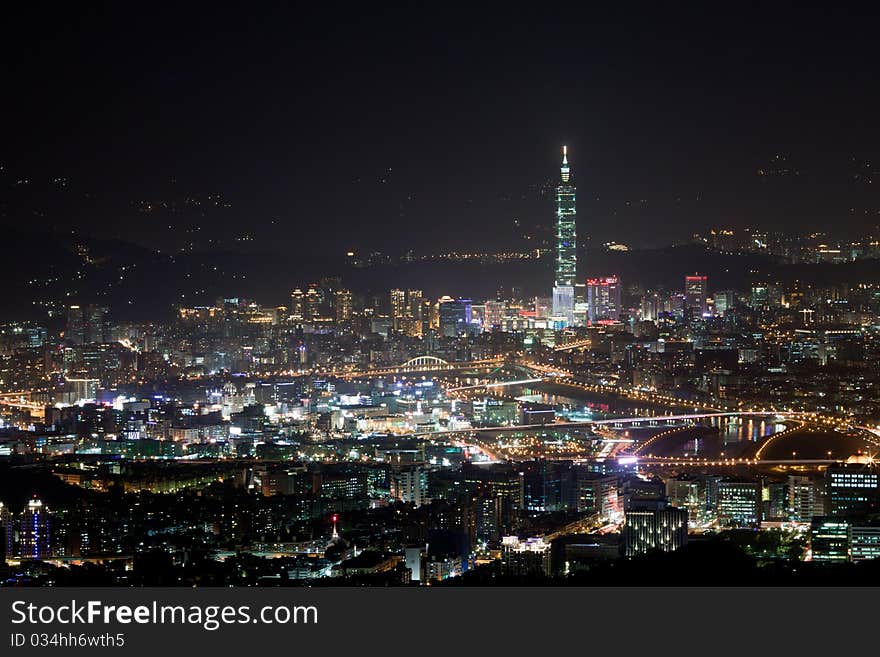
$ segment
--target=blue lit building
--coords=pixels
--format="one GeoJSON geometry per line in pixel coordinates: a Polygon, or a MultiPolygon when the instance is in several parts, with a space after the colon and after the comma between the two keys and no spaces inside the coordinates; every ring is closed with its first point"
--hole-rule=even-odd
{"type": "Polygon", "coordinates": [[[564,145],[560,184],[556,187],[556,215],[557,219],[555,284],[553,290],[553,316],[564,317],[568,325],[574,324],[575,284],[577,272],[576,233],[576,189],[571,180],[570,170],[567,158],[567,148],[564,145]]]}

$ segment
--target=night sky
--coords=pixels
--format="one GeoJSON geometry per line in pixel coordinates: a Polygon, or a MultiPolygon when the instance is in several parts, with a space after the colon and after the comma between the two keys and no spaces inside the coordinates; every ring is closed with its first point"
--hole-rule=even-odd
{"type": "Polygon", "coordinates": [[[0,146],[0,208],[4,225],[121,238],[157,248],[313,250],[434,251],[441,247],[493,251],[520,246],[554,219],[549,189],[558,173],[560,145],[568,143],[579,194],[579,233],[597,243],[612,239],[639,245],[664,244],[714,225],[866,232],[880,223],[879,93],[876,81],[876,17],[848,8],[749,7],[669,9],[618,2],[615,9],[532,3],[531,9],[407,8],[290,7],[263,3],[226,9],[210,4],[159,8],[150,2],[89,9],[72,4],[20,9],[3,20],[3,137],[0,146]]]}

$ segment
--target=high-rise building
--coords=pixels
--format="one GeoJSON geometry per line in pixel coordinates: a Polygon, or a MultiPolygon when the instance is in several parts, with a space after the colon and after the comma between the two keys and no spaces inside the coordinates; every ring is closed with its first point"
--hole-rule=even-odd
{"type": "Polygon", "coordinates": [[[575,475],[574,492],[576,497],[574,506],[579,513],[590,513],[595,514],[602,518],[611,518],[620,512],[620,504],[617,477],[612,475],[603,475],[588,471],[582,467],[577,467],[575,475]]]}
{"type": "Polygon", "coordinates": [[[854,562],[871,560],[880,558],[880,526],[851,526],[851,560],[854,562]]]}
{"type": "Polygon", "coordinates": [[[13,516],[8,506],[7,506],[0,500],[0,566],[3,566],[6,562],[7,557],[14,555],[13,527],[13,516]]]}
{"type": "Polygon", "coordinates": [[[428,502],[427,495],[427,474],[422,464],[411,464],[393,468],[391,475],[391,496],[395,499],[418,507],[428,502]]]}
{"type": "Polygon", "coordinates": [[[708,284],[708,276],[696,273],[685,277],[685,292],[684,303],[686,309],[691,309],[695,316],[701,316],[708,311],[708,298],[707,294],[708,284]]]}
{"type": "Polygon", "coordinates": [[[717,484],[716,494],[717,498],[717,517],[724,524],[739,526],[754,525],[760,522],[760,506],[762,497],[760,484],[756,482],[732,481],[722,481],[717,484]]]}
{"type": "Polygon", "coordinates": [[[305,296],[301,289],[297,288],[291,293],[290,316],[296,319],[303,319],[305,310],[305,296]]]}
{"type": "Polygon", "coordinates": [[[107,317],[110,309],[104,306],[92,305],[88,305],[84,315],[85,322],[84,339],[84,343],[103,343],[108,341],[109,337],[109,327],[107,321],[107,317]]]}
{"type": "Polygon", "coordinates": [[[826,494],[829,515],[840,517],[857,517],[880,511],[880,468],[865,458],[853,457],[845,463],[830,465],[826,470],[825,476],[826,494]]]}
{"type": "Polygon", "coordinates": [[[664,500],[643,500],[626,511],[623,532],[624,550],[625,556],[633,556],[657,550],[669,553],[686,545],[688,534],[688,509],[672,507],[664,500]]]}
{"type": "Polygon", "coordinates": [[[423,319],[423,291],[420,290],[411,289],[407,291],[407,308],[408,316],[414,319],[421,321],[423,319]]]}
{"type": "Polygon", "coordinates": [[[407,316],[406,293],[403,289],[392,289],[390,292],[390,305],[392,322],[395,330],[399,329],[402,320],[407,316]]]}
{"type": "Polygon", "coordinates": [[[516,577],[551,576],[551,543],[547,542],[542,538],[531,538],[522,540],[515,536],[503,536],[502,542],[501,571],[503,575],[516,577]]]}
{"type": "Polygon", "coordinates": [[[44,559],[51,556],[51,514],[39,499],[31,499],[18,518],[17,555],[23,559],[44,559]]]}
{"type": "Polygon", "coordinates": [[[621,303],[621,285],[617,276],[610,276],[601,278],[591,278],[586,281],[586,298],[588,318],[589,322],[597,322],[603,320],[619,321],[620,317],[621,303]]]}
{"type": "Polygon", "coordinates": [[[713,297],[714,303],[713,308],[715,316],[716,315],[722,316],[735,307],[736,303],[736,294],[732,291],[726,290],[728,291],[716,291],[713,297]]]}
{"type": "Polygon", "coordinates": [[[787,482],[788,504],[788,518],[793,522],[810,522],[815,513],[817,497],[815,485],[809,477],[802,475],[789,475],[787,482]]]}
{"type": "Polygon", "coordinates": [[[463,490],[467,491],[474,516],[474,535],[477,540],[494,541],[512,530],[519,510],[524,508],[524,476],[518,469],[503,466],[488,468],[480,466],[464,465],[461,472],[463,490]]]}
{"type": "Polygon", "coordinates": [[[485,304],[485,309],[483,321],[483,331],[492,331],[494,327],[500,327],[506,311],[506,304],[500,301],[487,301],[485,304]]]}
{"type": "Polygon", "coordinates": [[[320,316],[321,297],[316,287],[310,286],[305,295],[303,311],[303,319],[307,321],[312,321],[320,316]]]}
{"type": "Polygon", "coordinates": [[[682,508],[688,511],[689,522],[696,523],[700,521],[705,514],[705,489],[700,480],[686,477],[679,477],[666,480],[666,495],[671,505],[678,508],[682,508]]]}
{"type": "Polygon", "coordinates": [[[851,528],[849,522],[840,518],[817,516],[812,519],[810,531],[810,547],[813,561],[828,562],[846,562],[850,560],[851,542],[851,528]]]}
{"type": "Polygon", "coordinates": [[[472,303],[470,299],[462,299],[454,300],[450,299],[446,301],[441,300],[439,307],[439,317],[440,331],[443,336],[450,337],[456,337],[466,335],[471,324],[471,305],[472,303]]]}
{"type": "Polygon", "coordinates": [[[568,324],[574,324],[575,283],[577,272],[576,233],[576,189],[571,180],[570,169],[567,157],[567,147],[564,145],[560,184],[556,187],[556,216],[557,220],[556,241],[556,258],[555,281],[553,292],[553,316],[564,318],[568,324]]]}
{"type": "Polygon", "coordinates": [[[427,546],[423,545],[410,546],[405,548],[405,566],[410,569],[411,573],[410,582],[421,582],[422,578],[423,565],[427,551],[427,546]]]}
{"type": "Polygon", "coordinates": [[[78,305],[73,305],[68,308],[67,321],[65,332],[65,340],[74,345],[80,345],[84,344],[86,340],[84,314],[83,309],[78,305]]]}
{"type": "Polygon", "coordinates": [[[350,290],[344,289],[335,291],[335,315],[337,324],[341,324],[351,320],[353,309],[353,296],[350,290]]]}

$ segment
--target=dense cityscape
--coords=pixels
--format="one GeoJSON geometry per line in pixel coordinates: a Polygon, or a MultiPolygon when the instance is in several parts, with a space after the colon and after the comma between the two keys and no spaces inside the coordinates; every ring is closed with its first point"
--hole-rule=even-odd
{"type": "MultiPolygon", "coordinates": [[[[876,581],[880,552],[880,395],[880,281],[875,276],[880,234],[848,237],[717,227],[696,234],[670,261],[677,285],[651,272],[631,277],[588,261],[597,252],[642,257],[625,237],[587,249],[591,219],[578,214],[576,154],[562,146],[559,170],[543,206],[552,229],[519,251],[441,250],[427,254],[344,251],[345,273],[259,283],[271,304],[239,296],[235,283],[214,303],[179,304],[144,321],[102,300],[99,290],[66,291],[63,278],[36,296],[30,309],[0,325],[0,567],[3,585],[213,586],[666,583],[775,583],[876,581]],[[427,260],[452,269],[470,260],[496,294],[480,298],[459,286],[440,296],[412,285],[401,266],[427,260]],[[714,259],[756,257],[790,269],[754,268],[720,284],[703,267],[714,259]],[[534,296],[492,267],[512,261],[536,261],[542,273],[534,296]],[[384,266],[385,286],[365,285],[358,272],[384,266]]],[[[67,245],[85,268],[96,259],[73,238],[67,245]]],[[[757,175],[788,175],[780,162],[757,175]]]]}

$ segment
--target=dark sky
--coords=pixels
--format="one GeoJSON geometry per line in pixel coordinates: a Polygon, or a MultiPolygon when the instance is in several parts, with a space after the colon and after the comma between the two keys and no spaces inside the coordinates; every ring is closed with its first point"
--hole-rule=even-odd
{"type": "Polygon", "coordinates": [[[657,4],[613,3],[615,8],[577,8],[577,3],[530,3],[529,9],[457,7],[364,7],[354,14],[348,5],[241,3],[236,7],[132,2],[103,7],[33,5],[2,20],[3,81],[0,208],[5,223],[120,237],[167,249],[192,241],[198,247],[244,248],[249,234],[260,248],[427,252],[442,246],[491,250],[520,245],[520,236],[552,221],[553,205],[544,193],[557,174],[560,145],[567,142],[579,191],[579,233],[596,241],[614,239],[639,244],[668,242],[713,225],[866,231],[880,222],[878,145],[877,16],[840,6],[807,8],[781,3],[668,9],[657,4]]]}

